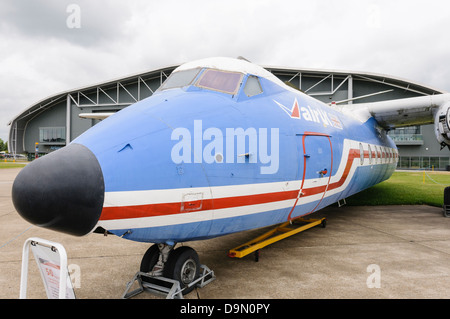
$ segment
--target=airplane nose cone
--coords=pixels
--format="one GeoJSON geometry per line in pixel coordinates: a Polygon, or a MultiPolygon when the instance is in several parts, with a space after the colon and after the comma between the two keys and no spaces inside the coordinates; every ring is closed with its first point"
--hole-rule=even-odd
{"type": "Polygon", "coordinates": [[[101,214],[104,198],[104,181],[101,168],[94,154],[87,148],[80,144],[71,144],[61,149],[36,160],[24,167],[15,179],[12,190],[12,199],[17,212],[26,220],[35,225],[78,236],[86,235],[94,228],[101,214]]]}

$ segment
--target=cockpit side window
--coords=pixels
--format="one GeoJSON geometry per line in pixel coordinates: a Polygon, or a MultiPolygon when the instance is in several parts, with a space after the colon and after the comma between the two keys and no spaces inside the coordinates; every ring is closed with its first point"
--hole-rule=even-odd
{"type": "Polygon", "coordinates": [[[179,88],[187,86],[191,84],[195,79],[200,71],[200,69],[190,69],[188,70],[181,71],[175,72],[173,72],[168,78],[161,86],[158,90],[159,91],[174,88],[179,88]]]}
{"type": "Polygon", "coordinates": [[[243,74],[235,72],[231,72],[223,71],[212,69],[206,69],[203,73],[195,86],[202,88],[208,89],[225,93],[230,94],[236,94],[239,89],[243,74]]]}
{"type": "Polygon", "coordinates": [[[244,93],[245,93],[247,97],[251,97],[262,93],[263,91],[260,84],[259,79],[255,76],[249,76],[245,85],[244,89],[244,93]]]}

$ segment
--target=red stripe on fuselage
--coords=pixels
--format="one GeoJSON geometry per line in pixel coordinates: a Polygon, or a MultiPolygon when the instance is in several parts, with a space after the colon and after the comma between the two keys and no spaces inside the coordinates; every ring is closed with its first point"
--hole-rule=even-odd
{"type": "MultiPolygon", "coordinates": [[[[130,206],[104,207],[101,215],[100,220],[112,220],[149,217],[169,215],[183,213],[205,211],[213,209],[221,209],[260,204],[296,199],[300,190],[294,190],[292,191],[278,192],[261,194],[241,196],[212,199],[208,199],[200,201],[195,201],[184,203],[185,208],[188,203],[193,207],[200,207],[192,210],[186,209],[182,210],[183,203],[179,202],[130,206]]],[[[360,157],[360,151],[355,149],[350,149],[348,159],[342,176],[339,181],[326,185],[303,189],[303,197],[311,196],[338,188],[344,184],[348,176],[354,159],[360,157]]]]}

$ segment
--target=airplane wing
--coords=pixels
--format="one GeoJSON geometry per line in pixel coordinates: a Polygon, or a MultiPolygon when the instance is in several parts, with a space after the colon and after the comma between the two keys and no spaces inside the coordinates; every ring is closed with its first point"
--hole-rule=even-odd
{"type": "Polygon", "coordinates": [[[104,113],[80,113],[79,116],[80,118],[91,119],[97,119],[102,120],[116,113],[112,112],[106,112],[104,113]]]}
{"type": "Polygon", "coordinates": [[[369,103],[361,103],[343,106],[343,112],[355,115],[362,120],[372,117],[377,121],[380,126],[388,130],[400,127],[430,124],[435,124],[436,136],[442,147],[450,145],[450,93],[443,94],[394,100],[369,103]]]}

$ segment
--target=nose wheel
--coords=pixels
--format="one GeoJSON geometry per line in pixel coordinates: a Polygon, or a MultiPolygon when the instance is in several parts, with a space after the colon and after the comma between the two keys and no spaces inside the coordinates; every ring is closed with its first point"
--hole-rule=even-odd
{"type": "Polygon", "coordinates": [[[188,286],[199,278],[201,265],[200,264],[198,255],[195,250],[190,247],[184,246],[173,249],[175,245],[159,244],[154,244],[147,250],[142,259],[140,267],[140,271],[144,273],[150,273],[152,277],[146,277],[142,280],[149,283],[154,283],[158,280],[153,277],[161,276],[178,281],[183,295],[187,294],[195,288],[195,285],[188,286]]]}
{"type": "Polygon", "coordinates": [[[215,280],[214,271],[210,270],[207,266],[200,264],[198,255],[195,250],[190,247],[182,246],[174,249],[175,244],[171,245],[167,244],[154,244],[147,250],[142,259],[140,269],[128,284],[122,298],[127,299],[137,295],[145,291],[160,295],[165,295],[167,299],[182,299],[184,295],[192,291],[195,287],[202,288],[211,282],[215,280]],[[131,288],[137,282],[140,288],[130,291],[131,288]]]}
{"type": "Polygon", "coordinates": [[[199,277],[200,267],[199,259],[198,255],[195,250],[191,248],[186,246],[182,246],[172,251],[166,264],[164,268],[164,273],[165,277],[171,278],[176,280],[180,282],[181,289],[184,289],[182,294],[186,294],[192,291],[196,287],[193,285],[189,287],[189,285],[199,277]]]}

